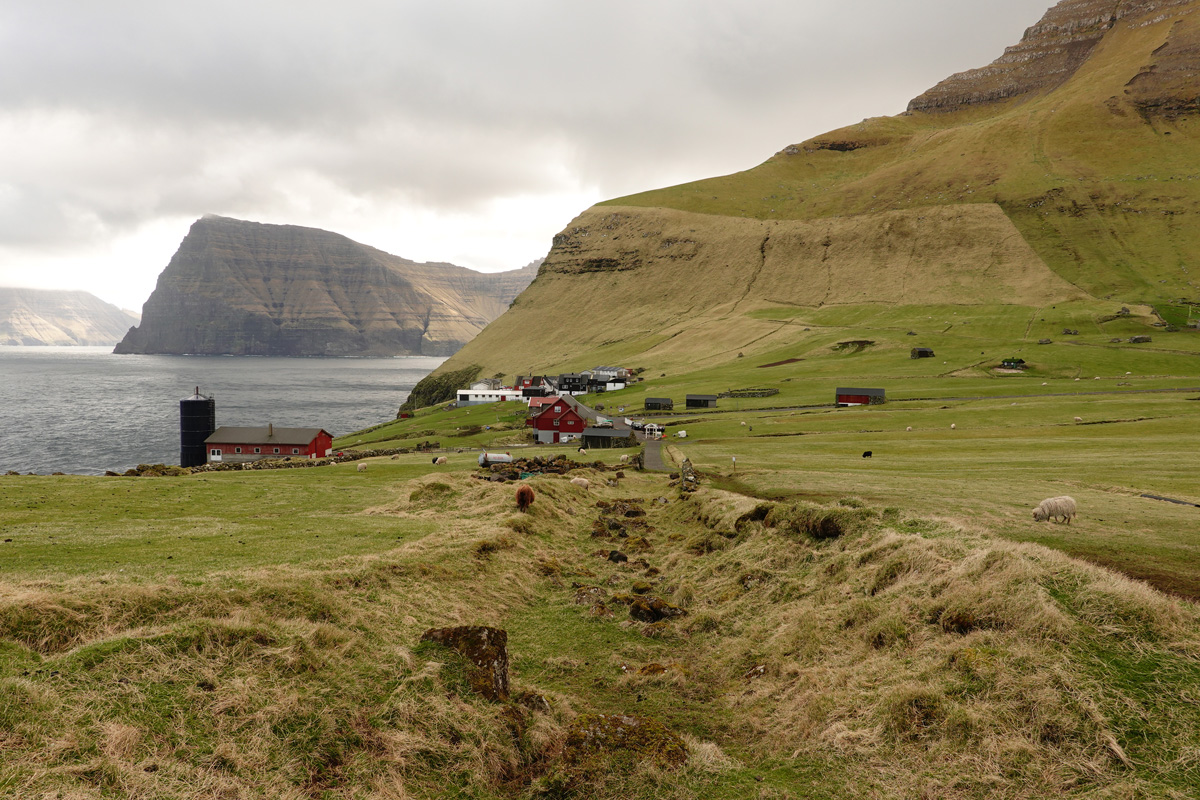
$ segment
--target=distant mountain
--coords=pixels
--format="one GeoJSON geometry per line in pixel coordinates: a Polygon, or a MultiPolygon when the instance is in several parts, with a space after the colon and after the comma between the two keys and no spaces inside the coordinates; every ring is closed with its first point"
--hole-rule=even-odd
{"type": "Polygon", "coordinates": [[[444,263],[417,263],[358,243],[336,233],[298,226],[264,224],[208,215],[194,223],[143,307],[142,321],[116,346],[115,353],[215,354],[297,356],[337,356],[452,355],[502,312],[535,277],[540,261],[509,272],[486,274],[444,263]]]}
{"type": "Polygon", "coordinates": [[[135,318],[89,293],[81,291],[63,291],[15,288],[0,288],[0,345],[76,345],[99,346],[112,345],[119,341],[135,318]]]}

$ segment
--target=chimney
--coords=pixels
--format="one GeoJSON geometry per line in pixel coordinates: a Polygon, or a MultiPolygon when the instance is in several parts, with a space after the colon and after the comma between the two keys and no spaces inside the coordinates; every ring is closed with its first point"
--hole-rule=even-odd
{"type": "Polygon", "coordinates": [[[273,423],[269,423],[268,426],[268,438],[273,438],[274,433],[273,432],[273,423]]]}

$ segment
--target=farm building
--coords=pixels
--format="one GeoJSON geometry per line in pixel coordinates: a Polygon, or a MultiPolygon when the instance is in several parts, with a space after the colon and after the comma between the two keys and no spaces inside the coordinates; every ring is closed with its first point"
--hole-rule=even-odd
{"type": "Polygon", "coordinates": [[[931,358],[935,356],[934,351],[930,348],[922,347],[911,348],[911,353],[910,357],[913,359],[926,358],[931,358]]]}
{"type": "Polygon", "coordinates": [[[710,395],[688,394],[685,398],[685,408],[717,408],[718,395],[710,395]]]}
{"type": "Polygon", "coordinates": [[[540,410],[531,409],[531,415],[526,424],[533,427],[536,441],[543,444],[575,441],[580,439],[585,428],[596,423],[597,415],[594,410],[581,404],[572,397],[555,398],[550,404],[542,400],[540,410]]]}
{"type": "Polygon", "coordinates": [[[557,383],[558,393],[576,395],[587,393],[589,376],[581,373],[566,373],[558,376],[557,383]]]}
{"type": "Polygon", "coordinates": [[[885,400],[885,390],[874,388],[837,388],[836,393],[836,406],[849,406],[883,404],[885,400]]]}
{"type": "Polygon", "coordinates": [[[457,406],[462,407],[508,401],[518,401],[524,399],[520,390],[508,388],[494,389],[481,389],[471,388],[457,390],[457,406]]]}
{"type": "Polygon", "coordinates": [[[1004,359],[1001,363],[1001,368],[1005,369],[1022,370],[1027,369],[1027,365],[1024,359],[1013,357],[1004,359]]]}
{"type": "Polygon", "coordinates": [[[221,426],[205,440],[209,463],[240,463],[271,458],[275,459],[292,457],[313,458],[330,456],[332,452],[332,435],[320,428],[276,428],[270,424],[264,427],[243,427],[221,426]]]}
{"type": "Polygon", "coordinates": [[[582,446],[586,449],[598,448],[631,447],[636,443],[633,433],[630,429],[607,427],[603,428],[589,427],[582,432],[582,446]]]}
{"type": "Polygon", "coordinates": [[[644,410],[673,410],[673,400],[669,398],[646,398],[644,402],[644,410]]]}

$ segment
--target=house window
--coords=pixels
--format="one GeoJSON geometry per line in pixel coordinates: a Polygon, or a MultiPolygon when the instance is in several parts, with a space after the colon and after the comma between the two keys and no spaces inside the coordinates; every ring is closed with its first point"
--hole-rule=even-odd
{"type": "Polygon", "coordinates": [[[218,448],[213,448],[209,451],[211,456],[220,456],[223,452],[218,448]]]}
{"type": "Polygon", "coordinates": [[[299,448],[293,448],[292,450],[292,454],[299,454],[299,448]]]}
{"type": "Polygon", "coordinates": [[[279,454],[281,451],[279,450],[281,449],[277,447],[273,449],[273,453],[275,454],[279,454]]]}
{"type": "Polygon", "coordinates": [[[555,413],[557,413],[561,412],[561,406],[556,405],[553,409],[555,413]]]}
{"type": "Polygon", "coordinates": [[[261,448],[259,447],[255,447],[254,449],[254,453],[256,454],[260,454],[261,452],[261,448]]]}
{"type": "Polygon", "coordinates": [[[554,419],[553,422],[553,426],[555,427],[559,427],[560,425],[560,420],[558,419],[554,419]]]}
{"type": "Polygon", "coordinates": [[[242,453],[242,449],[239,445],[238,447],[235,447],[235,453],[239,454],[242,453]]]}

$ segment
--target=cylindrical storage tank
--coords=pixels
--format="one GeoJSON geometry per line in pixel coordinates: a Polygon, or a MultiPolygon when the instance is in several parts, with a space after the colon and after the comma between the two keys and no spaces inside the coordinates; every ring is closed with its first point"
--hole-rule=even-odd
{"type": "Polygon", "coordinates": [[[180,400],[180,420],[181,446],[180,465],[185,468],[203,465],[208,461],[205,441],[216,430],[215,419],[215,397],[200,395],[198,386],[195,395],[180,400]]]}

